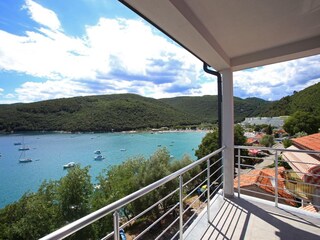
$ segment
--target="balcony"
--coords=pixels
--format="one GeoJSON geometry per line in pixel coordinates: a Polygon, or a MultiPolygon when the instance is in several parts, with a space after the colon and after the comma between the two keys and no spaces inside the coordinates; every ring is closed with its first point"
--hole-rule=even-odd
{"type": "MultiPolygon", "coordinates": [[[[296,152],[308,154],[316,154],[320,152],[286,149],[262,148],[235,146],[237,162],[234,167],[226,169],[225,146],[201,159],[131,194],[56,231],[41,239],[62,239],[107,216],[113,214],[113,232],[108,233],[101,239],[121,239],[122,230],[130,234],[130,239],[264,239],[319,239],[320,233],[320,213],[306,211],[299,207],[311,206],[315,209],[319,209],[318,201],[320,197],[317,193],[320,185],[306,182],[301,182],[288,178],[288,174],[295,174],[294,170],[284,169],[278,165],[284,165],[285,160],[279,158],[285,152],[296,152]],[[168,185],[177,186],[170,194],[155,200],[140,213],[126,221],[122,214],[123,208],[152,192],[168,185]],[[131,231],[134,224],[145,217],[148,213],[156,208],[161,214],[149,224],[140,225],[137,231],[131,231]],[[259,168],[259,164],[252,165],[247,163],[249,159],[259,162],[269,161],[274,163],[274,167],[268,169],[269,175],[261,170],[254,168],[259,168]],[[263,158],[249,156],[245,153],[253,148],[269,153],[263,158]],[[234,196],[225,194],[225,186],[230,185],[230,180],[235,190],[234,196]],[[256,180],[251,187],[241,183],[248,177],[256,180]],[[228,171],[233,173],[235,169],[236,178],[228,179],[224,173],[228,171]],[[166,202],[170,198],[177,201],[165,208],[166,202]],[[307,187],[292,188],[290,184],[299,184],[307,187]]],[[[313,173],[313,177],[319,179],[319,175],[313,173]]]]}

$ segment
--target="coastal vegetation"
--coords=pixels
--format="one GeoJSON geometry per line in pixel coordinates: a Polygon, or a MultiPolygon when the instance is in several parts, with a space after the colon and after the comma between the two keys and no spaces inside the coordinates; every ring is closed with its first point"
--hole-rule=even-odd
{"type": "MultiPolygon", "coordinates": [[[[158,150],[149,158],[139,156],[131,158],[119,165],[115,165],[103,171],[98,178],[97,184],[92,184],[91,177],[89,173],[89,167],[82,167],[77,165],[73,168],[69,169],[67,175],[59,180],[55,181],[44,181],[36,193],[29,192],[23,195],[21,199],[14,203],[8,205],[4,208],[0,210],[0,239],[37,239],[63,226],[119,199],[146,186],[191,163],[192,161],[190,157],[186,156],[179,160],[172,160],[167,149],[163,148],[158,150]]],[[[156,201],[166,196],[178,187],[178,181],[174,180],[142,197],[121,209],[121,218],[127,220],[131,219],[156,201]]],[[[99,239],[113,230],[112,215],[109,215],[71,236],[69,239],[99,239]]],[[[177,202],[178,195],[174,194],[145,215],[141,221],[135,221],[134,224],[138,225],[142,223],[151,222],[177,202]]],[[[188,181],[200,169],[196,168],[184,176],[184,181],[188,181]]],[[[190,191],[197,183],[194,183],[183,188],[186,192],[190,191]]],[[[157,227],[160,228],[164,227],[160,221],[157,227]]]]}

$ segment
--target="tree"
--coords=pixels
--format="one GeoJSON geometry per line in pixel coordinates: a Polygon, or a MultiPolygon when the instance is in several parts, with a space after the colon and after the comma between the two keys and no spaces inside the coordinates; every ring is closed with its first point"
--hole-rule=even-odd
{"type": "Polygon", "coordinates": [[[287,138],[282,141],[284,148],[287,148],[291,146],[292,144],[292,140],[291,140],[287,138]]]}
{"type": "Polygon", "coordinates": [[[294,135],[299,132],[305,132],[309,134],[317,133],[319,129],[320,125],[320,119],[319,117],[307,112],[297,111],[291,116],[287,119],[283,127],[286,132],[293,136],[294,135]]]}
{"type": "Polygon", "coordinates": [[[264,135],[261,140],[260,143],[262,145],[266,147],[272,147],[274,143],[274,137],[271,135],[264,135]]]}
{"type": "Polygon", "coordinates": [[[53,231],[62,225],[62,218],[59,209],[56,192],[57,182],[53,181],[48,182],[43,182],[37,193],[25,193],[18,202],[8,205],[3,209],[0,210],[0,239],[37,239],[53,231]]]}
{"type": "Polygon", "coordinates": [[[201,143],[198,147],[198,148],[195,152],[195,154],[199,160],[219,148],[219,137],[217,129],[207,133],[203,139],[202,139],[201,143]]]}
{"type": "Polygon", "coordinates": [[[89,166],[81,169],[79,164],[74,167],[69,169],[68,173],[65,177],[61,179],[59,189],[58,188],[60,204],[62,214],[68,222],[73,221],[88,214],[89,206],[89,198],[93,191],[93,187],[91,183],[91,178],[89,174],[89,166]]]}
{"type": "Polygon", "coordinates": [[[244,145],[246,142],[246,137],[244,135],[244,130],[241,126],[241,125],[238,124],[234,126],[234,144],[237,145],[244,145]]]}
{"type": "Polygon", "coordinates": [[[265,133],[269,135],[272,135],[273,131],[272,132],[272,128],[270,124],[265,128],[265,133]]]}

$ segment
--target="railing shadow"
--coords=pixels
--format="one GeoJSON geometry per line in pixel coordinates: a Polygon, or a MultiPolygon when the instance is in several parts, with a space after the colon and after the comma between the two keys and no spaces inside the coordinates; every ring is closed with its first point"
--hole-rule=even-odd
{"type": "MultiPolygon", "coordinates": [[[[320,227],[316,224],[312,223],[309,219],[282,209],[280,209],[285,214],[274,213],[258,206],[242,198],[234,198],[228,199],[226,198],[224,203],[217,214],[212,220],[207,230],[200,239],[251,239],[255,239],[251,236],[252,231],[261,231],[261,239],[269,239],[269,237],[273,238],[294,240],[297,239],[320,240],[320,227]],[[258,218],[263,221],[265,225],[257,228],[251,229],[253,221],[258,218]],[[315,229],[315,233],[306,230],[306,226],[311,226],[315,229]],[[267,236],[263,234],[269,229],[275,230],[275,232],[268,232],[267,236]]],[[[255,232],[254,236],[258,236],[259,232],[255,232]]]]}

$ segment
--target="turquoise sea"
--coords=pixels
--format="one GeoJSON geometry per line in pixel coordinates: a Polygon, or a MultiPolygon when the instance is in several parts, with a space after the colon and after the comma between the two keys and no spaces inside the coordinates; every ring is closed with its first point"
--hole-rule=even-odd
{"type": "Polygon", "coordinates": [[[195,160],[194,152],[198,147],[205,133],[203,132],[177,132],[157,133],[153,134],[146,132],[141,133],[99,133],[71,134],[67,133],[23,134],[0,135],[0,208],[19,199],[26,191],[36,191],[42,182],[46,179],[51,179],[56,180],[66,175],[67,171],[63,169],[63,165],[72,161],[81,165],[82,167],[90,165],[91,167],[90,172],[93,183],[100,172],[109,166],[119,164],[129,158],[134,156],[141,155],[148,157],[152,154],[160,147],[166,147],[174,159],[181,159],[185,153],[195,160]],[[27,163],[19,163],[21,152],[18,146],[13,144],[17,142],[22,142],[31,149],[25,152],[26,157],[30,157],[34,161],[27,163]],[[101,161],[94,161],[94,150],[100,150],[105,159],[101,161]]]}

